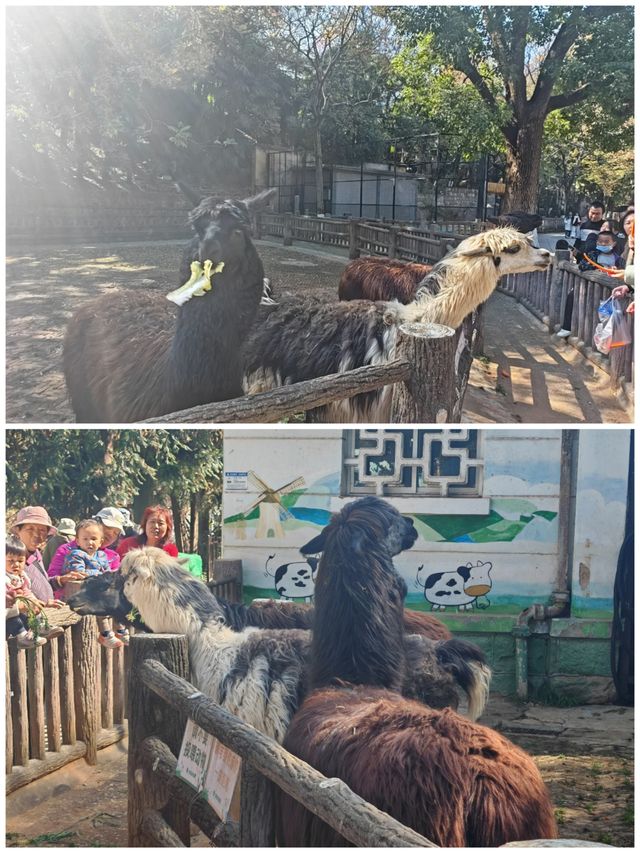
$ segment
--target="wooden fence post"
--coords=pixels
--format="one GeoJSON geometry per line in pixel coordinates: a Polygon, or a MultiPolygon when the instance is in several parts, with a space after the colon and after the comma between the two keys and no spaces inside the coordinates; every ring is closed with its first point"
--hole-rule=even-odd
{"type": "Polygon", "coordinates": [[[473,340],[473,356],[482,356],[484,352],[484,347],[485,341],[484,337],[485,321],[485,303],[481,303],[476,309],[475,326],[475,336],[473,340]]]}
{"type": "Polygon", "coordinates": [[[274,792],[273,783],[258,771],[244,762],[242,767],[240,807],[240,831],[239,846],[244,848],[265,847],[275,847],[275,837],[274,792]]]}
{"type": "Polygon", "coordinates": [[[283,246],[291,246],[293,243],[293,214],[289,213],[284,213],[283,234],[283,246]]]}
{"type": "Polygon", "coordinates": [[[5,734],[6,742],[5,751],[5,769],[7,774],[11,774],[11,769],[13,765],[13,736],[12,713],[12,696],[10,672],[10,667],[9,646],[5,641],[5,717],[6,721],[5,734]]]}
{"type": "Polygon", "coordinates": [[[97,737],[100,720],[100,710],[101,706],[98,688],[100,669],[100,647],[98,643],[98,627],[96,617],[86,616],[72,626],[73,648],[74,691],[77,738],[86,744],[85,761],[92,766],[97,764],[97,737]]]}
{"type": "Polygon", "coordinates": [[[556,250],[550,286],[549,307],[549,327],[551,331],[554,331],[556,323],[561,323],[563,307],[562,302],[562,270],[560,267],[560,261],[569,261],[571,256],[570,250],[556,250]]]}
{"type": "Polygon", "coordinates": [[[349,248],[349,252],[348,256],[350,260],[360,257],[359,236],[359,229],[360,221],[351,219],[348,224],[349,248]]]}
{"type": "Polygon", "coordinates": [[[157,660],[172,672],[186,680],[190,679],[187,639],[181,635],[155,634],[136,634],[131,637],[129,648],[130,664],[128,700],[129,742],[128,765],[128,847],[152,846],[142,826],[149,812],[160,812],[165,821],[188,847],[190,840],[189,808],[176,798],[169,798],[166,786],[157,784],[152,771],[146,770],[142,754],[142,745],[146,737],[157,736],[165,743],[174,755],[178,756],[186,723],[186,717],[163,702],[144,685],[139,673],[142,663],[147,660],[157,660]]]}
{"type": "Polygon", "coordinates": [[[455,360],[457,337],[453,328],[433,323],[406,323],[399,326],[396,358],[407,360],[413,367],[412,375],[405,381],[396,383],[393,387],[391,423],[446,423],[452,420],[458,399],[455,360]]]}

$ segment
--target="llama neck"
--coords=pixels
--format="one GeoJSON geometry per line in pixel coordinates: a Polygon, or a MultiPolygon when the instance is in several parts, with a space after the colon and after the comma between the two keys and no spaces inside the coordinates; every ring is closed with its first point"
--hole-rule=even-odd
{"type": "Polygon", "coordinates": [[[446,267],[444,275],[440,282],[440,291],[434,295],[425,294],[419,300],[406,306],[408,310],[403,318],[410,321],[439,323],[455,329],[459,327],[466,316],[474,310],[491,295],[497,285],[500,275],[491,258],[457,259],[457,261],[446,267]]]}
{"type": "Polygon", "coordinates": [[[366,561],[360,566],[336,566],[330,578],[324,577],[321,568],[316,583],[314,623],[312,641],[310,683],[312,689],[342,682],[383,687],[394,690],[399,690],[404,676],[405,656],[403,626],[403,601],[394,581],[390,584],[385,570],[381,571],[374,561],[366,561]]]}
{"type": "Polygon", "coordinates": [[[220,273],[214,276],[212,290],[203,296],[191,298],[178,312],[171,353],[171,367],[174,381],[189,399],[189,405],[208,401],[206,390],[207,380],[215,378],[215,385],[219,392],[215,399],[241,395],[241,347],[248,334],[258,309],[263,289],[263,267],[258,257],[248,253],[239,264],[229,265],[220,273]],[[192,393],[204,392],[204,399],[192,398],[192,393]]]}

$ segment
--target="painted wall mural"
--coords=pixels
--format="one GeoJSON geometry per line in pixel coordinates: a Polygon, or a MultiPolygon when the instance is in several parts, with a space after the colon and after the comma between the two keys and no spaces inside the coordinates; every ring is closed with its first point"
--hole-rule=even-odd
{"type": "MultiPolygon", "coordinates": [[[[514,615],[534,603],[548,603],[553,590],[557,567],[561,431],[557,430],[486,430],[481,438],[484,470],[480,497],[472,498],[391,497],[391,503],[414,520],[419,537],[413,549],[397,557],[396,566],[408,584],[407,607],[450,614],[514,615]]],[[[317,561],[303,559],[298,550],[329,522],[330,515],[353,498],[341,494],[344,445],[341,431],[325,430],[298,432],[243,431],[225,435],[225,474],[223,544],[225,557],[243,559],[246,598],[279,597],[301,601],[312,600],[317,561]]],[[[573,577],[574,613],[597,615],[604,619],[611,611],[613,582],[626,494],[626,476],[623,460],[596,483],[593,460],[601,459],[610,438],[603,430],[581,437],[576,515],[573,577]]]]}
{"type": "Polygon", "coordinates": [[[416,584],[424,589],[424,597],[431,605],[432,611],[445,611],[449,607],[462,611],[477,609],[486,609],[491,605],[488,596],[492,586],[492,582],[489,575],[493,564],[488,561],[478,560],[474,565],[471,561],[465,565],[457,567],[454,571],[433,572],[429,574],[424,574],[425,565],[421,565],[418,569],[416,584]]]}

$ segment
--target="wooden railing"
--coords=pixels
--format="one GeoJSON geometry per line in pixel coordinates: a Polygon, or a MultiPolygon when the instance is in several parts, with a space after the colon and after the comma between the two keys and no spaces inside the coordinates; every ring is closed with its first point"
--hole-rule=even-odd
{"type": "Polygon", "coordinates": [[[544,272],[533,272],[506,276],[500,280],[499,290],[516,298],[553,332],[558,331],[563,321],[565,306],[568,294],[573,290],[573,304],[569,342],[587,358],[609,373],[613,383],[624,388],[633,378],[634,323],[629,319],[629,329],[632,339],[631,344],[612,350],[608,356],[597,351],[592,343],[596,327],[599,322],[598,311],[599,304],[610,296],[613,289],[619,282],[598,271],[584,272],[568,259],[568,253],[561,250],[556,253],[553,264],[544,272]]]}
{"type": "Polygon", "coordinates": [[[215,403],[206,404],[148,419],[148,423],[275,423],[304,412],[312,422],[326,422],[326,417],[313,412],[319,407],[387,386],[393,386],[390,413],[387,423],[456,423],[461,420],[464,397],[473,356],[478,350],[480,321],[478,312],[473,312],[457,330],[437,324],[404,324],[399,327],[395,360],[381,365],[370,365],[344,372],[284,386],[273,390],[215,403]]]}
{"type": "MultiPolygon", "coordinates": [[[[190,676],[187,639],[180,635],[136,635],[131,642],[129,685],[130,704],[128,780],[128,847],[189,847],[192,822],[218,847],[276,847],[275,800],[279,788],[329,825],[354,846],[374,848],[413,847],[435,848],[439,846],[358,796],[339,778],[327,778],[279,744],[208,699],[189,682],[190,676]],[[241,758],[239,811],[223,822],[199,793],[176,775],[177,759],[188,718],[241,758]]],[[[562,847],[588,846],[590,842],[562,839],[506,843],[503,847],[562,847]]],[[[413,780],[406,778],[408,792],[413,780]]]]}
{"type": "Polygon", "coordinates": [[[359,257],[361,253],[384,256],[425,263],[434,263],[439,260],[464,237],[493,226],[483,222],[463,223],[435,223],[431,226],[420,228],[368,221],[309,217],[267,212],[256,217],[254,224],[254,233],[257,238],[268,236],[282,238],[284,245],[291,245],[295,240],[348,249],[350,258],[359,257]]]}
{"type": "Polygon", "coordinates": [[[436,847],[430,841],[365,801],[339,779],[330,780],[272,740],[215,704],[189,683],[188,649],[185,637],[169,635],[138,635],[131,640],[131,667],[129,685],[131,708],[129,727],[128,847],[157,846],[189,847],[190,822],[195,822],[216,846],[275,847],[275,831],[273,807],[274,785],[280,788],[339,832],[354,845],[372,847],[436,847]],[[198,797],[194,789],[174,774],[187,717],[242,758],[239,821],[221,822],[206,801],[198,797]]]}
{"type": "Polygon", "coordinates": [[[27,650],[17,648],[15,638],[6,641],[6,789],[8,793],[83,756],[90,765],[97,763],[97,750],[113,744],[125,736],[125,649],[107,650],[98,644],[98,625],[95,617],[81,617],[66,611],[58,618],[52,617],[52,624],[60,624],[64,629],[63,634],[51,639],[43,646],[27,650]]]}

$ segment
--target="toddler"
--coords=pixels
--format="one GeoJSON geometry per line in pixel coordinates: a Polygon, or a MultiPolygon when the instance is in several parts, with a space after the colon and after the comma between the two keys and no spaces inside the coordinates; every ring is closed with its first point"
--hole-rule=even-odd
{"type": "MultiPolygon", "coordinates": [[[[72,548],[65,556],[62,571],[62,575],[72,571],[83,573],[85,577],[98,575],[111,570],[107,556],[101,548],[103,541],[103,530],[101,524],[94,519],[85,519],[77,523],[75,541],[77,547],[72,548]]],[[[128,643],[128,631],[125,625],[118,624],[116,633],[109,627],[109,617],[103,617],[99,619],[100,629],[99,641],[102,646],[113,649],[128,643]]]]}
{"type": "Polygon", "coordinates": [[[62,627],[48,627],[45,619],[41,612],[44,602],[39,601],[31,589],[31,583],[25,572],[27,553],[26,545],[17,537],[11,534],[6,540],[6,637],[15,636],[18,648],[32,648],[44,645],[48,639],[64,632],[62,627]],[[28,626],[28,612],[35,613],[38,624],[35,632],[28,626]]]}

